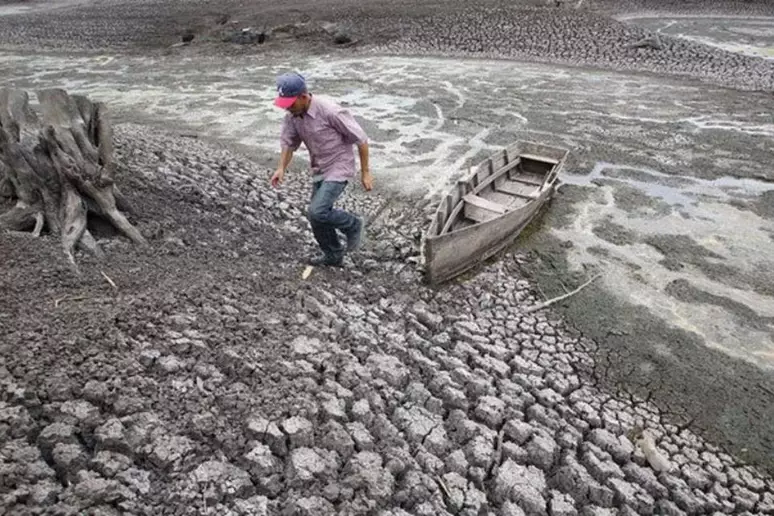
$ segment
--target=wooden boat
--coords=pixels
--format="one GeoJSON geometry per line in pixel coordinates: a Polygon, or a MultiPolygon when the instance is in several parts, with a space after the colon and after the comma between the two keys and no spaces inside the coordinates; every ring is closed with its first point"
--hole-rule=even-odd
{"type": "Polygon", "coordinates": [[[468,270],[491,257],[512,243],[554,193],[558,175],[566,160],[569,151],[560,148],[519,140],[480,163],[448,193],[440,203],[423,241],[424,272],[426,281],[431,284],[442,283],[468,270]]]}

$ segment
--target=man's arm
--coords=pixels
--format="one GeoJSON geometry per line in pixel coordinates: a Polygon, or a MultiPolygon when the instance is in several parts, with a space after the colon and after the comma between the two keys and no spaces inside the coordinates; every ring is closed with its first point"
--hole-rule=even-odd
{"type": "Polygon", "coordinates": [[[345,137],[346,142],[357,145],[358,149],[361,167],[361,181],[365,189],[368,191],[372,189],[372,180],[369,163],[369,151],[368,138],[365,132],[347,109],[340,109],[330,117],[330,124],[345,137]]]}
{"type": "Polygon", "coordinates": [[[369,146],[367,142],[358,144],[358,149],[361,168],[361,181],[366,191],[370,191],[373,186],[373,182],[370,171],[369,164],[369,146]]]}
{"type": "Polygon", "coordinates": [[[278,169],[285,171],[288,167],[293,158],[294,150],[288,147],[283,147],[280,155],[278,169]]]}
{"type": "Polygon", "coordinates": [[[271,185],[276,188],[283,181],[285,172],[291,161],[294,152],[293,149],[287,147],[283,147],[281,153],[278,168],[274,173],[271,178],[271,185]]]}
{"type": "Polygon", "coordinates": [[[289,165],[292,159],[294,151],[301,145],[301,139],[292,123],[286,117],[283,121],[280,138],[281,150],[278,167],[272,176],[271,181],[272,186],[277,187],[283,181],[285,172],[289,165]]]}

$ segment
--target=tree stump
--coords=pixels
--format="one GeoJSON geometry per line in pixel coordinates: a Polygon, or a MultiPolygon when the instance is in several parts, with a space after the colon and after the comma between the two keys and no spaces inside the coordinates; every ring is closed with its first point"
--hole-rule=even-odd
{"type": "Polygon", "coordinates": [[[0,91],[0,195],[15,201],[15,206],[0,215],[0,230],[23,232],[30,231],[37,238],[45,228],[51,234],[60,237],[66,257],[77,271],[74,252],[77,247],[102,257],[99,246],[87,227],[88,214],[95,214],[110,222],[116,229],[137,245],[147,245],[146,240],[118,208],[127,206],[114,184],[116,169],[113,159],[113,133],[105,103],[92,103],[86,96],[72,95],[61,89],[49,89],[36,92],[40,108],[39,114],[31,110],[28,92],[3,87],[0,91]]]}

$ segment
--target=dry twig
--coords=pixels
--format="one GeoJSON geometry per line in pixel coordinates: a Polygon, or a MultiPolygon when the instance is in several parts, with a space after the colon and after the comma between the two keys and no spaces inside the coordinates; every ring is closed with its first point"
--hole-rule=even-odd
{"type": "Polygon", "coordinates": [[[107,275],[102,271],[100,271],[101,274],[105,279],[111,286],[114,290],[118,290],[117,286],[113,280],[107,275]]]}
{"type": "Polygon", "coordinates": [[[524,313],[531,313],[548,307],[556,303],[564,300],[578,293],[594,281],[601,276],[601,274],[597,274],[586,282],[574,290],[565,294],[549,300],[545,302],[535,305],[526,309],[524,313]]]}

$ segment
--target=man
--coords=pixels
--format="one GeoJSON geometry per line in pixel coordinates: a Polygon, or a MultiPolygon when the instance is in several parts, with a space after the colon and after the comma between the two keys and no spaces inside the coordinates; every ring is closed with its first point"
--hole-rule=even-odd
{"type": "Polygon", "coordinates": [[[271,184],[276,188],[283,180],[285,172],[295,152],[303,142],[310,154],[312,181],[312,193],[308,216],[315,238],[323,252],[322,256],[311,258],[310,265],[341,266],[345,252],[354,251],[360,245],[363,228],[363,219],[333,206],[355,174],[354,144],[358,147],[362,186],[369,192],[372,188],[372,179],[369,167],[369,151],[367,135],[349,112],[332,101],[313,96],[307,89],[305,79],[297,73],[287,73],[277,77],[277,95],[274,104],[288,112],[283,120],[280,137],[281,153],[279,165],[271,179],[271,184]],[[340,241],[335,230],[340,230],[347,239],[346,249],[340,241]]]}

